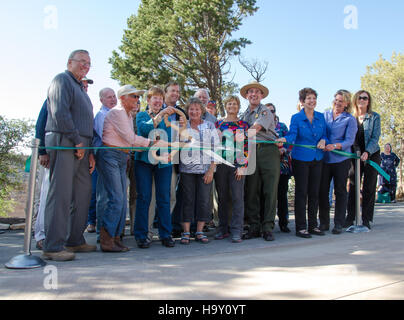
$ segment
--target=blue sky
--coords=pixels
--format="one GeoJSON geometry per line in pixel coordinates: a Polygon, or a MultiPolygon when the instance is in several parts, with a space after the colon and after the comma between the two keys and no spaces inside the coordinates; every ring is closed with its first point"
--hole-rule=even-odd
{"type": "MultiPolygon", "coordinates": [[[[263,83],[270,89],[270,95],[263,102],[274,102],[281,120],[289,125],[291,115],[296,112],[298,92],[303,87],[313,87],[319,94],[317,111],[322,111],[330,106],[335,92],[342,88],[354,91],[360,89],[360,78],[366,71],[366,66],[375,62],[381,53],[384,58],[390,59],[393,51],[404,53],[404,0],[377,0],[288,0],[280,1],[258,0],[257,4],[260,8],[255,15],[246,19],[234,37],[245,37],[253,42],[241,52],[245,58],[269,61],[269,70],[263,83]],[[346,29],[343,22],[351,16],[343,11],[349,5],[356,7],[358,15],[357,29],[346,29]]],[[[45,97],[50,82],[56,74],[65,70],[68,54],[75,49],[82,48],[89,50],[93,66],[88,76],[96,81],[88,90],[96,112],[100,106],[98,95],[99,90],[105,87],[119,88],[119,84],[110,78],[111,67],[108,61],[112,51],[119,47],[128,16],[137,11],[140,1],[135,0],[103,1],[22,0],[18,1],[0,1],[0,33],[2,41],[0,92],[0,114],[10,118],[25,118],[36,119],[45,97]]],[[[240,87],[252,79],[235,58],[231,64],[231,76],[240,87]]],[[[246,108],[247,102],[242,99],[242,107],[246,108]]]]}

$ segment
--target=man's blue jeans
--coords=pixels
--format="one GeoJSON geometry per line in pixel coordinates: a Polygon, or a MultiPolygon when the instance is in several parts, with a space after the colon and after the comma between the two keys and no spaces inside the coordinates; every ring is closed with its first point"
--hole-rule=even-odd
{"type": "Polygon", "coordinates": [[[92,190],[90,206],[88,214],[88,220],[87,224],[95,226],[96,224],[96,189],[98,177],[98,175],[96,168],[91,175],[92,183],[92,190]]]}
{"type": "Polygon", "coordinates": [[[98,178],[97,177],[96,188],[96,225],[97,241],[101,239],[99,239],[100,230],[103,225],[102,221],[103,215],[103,213],[107,206],[107,202],[108,200],[106,192],[104,187],[103,182],[98,173],[98,172],[102,170],[103,169],[100,169],[99,153],[98,150],[95,154],[96,165],[98,178]]]}
{"type": "Polygon", "coordinates": [[[170,237],[172,229],[170,210],[170,192],[172,173],[172,166],[169,166],[160,168],[156,165],[150,164],[139,160],[135,160],[135,173],[137,190],[136,213],[134,227],[135,240],[143,240],[147,238],[149,226],[148,215],[152,192],[152,179],[154,178],[155,183],[156,205],[158,216],[158,227],[160,240],[170,237]]]}
{"type": "Polygon", "coordinates": [[[127,192],[126,171],[128,154],[122,151],[111,149],[101,149],[97,151],[98,165],[98,173],[107,196],[107,202],[102,215],[102,225],[112,237],[120,236],[125,226],[127,206],[127,192]]]}

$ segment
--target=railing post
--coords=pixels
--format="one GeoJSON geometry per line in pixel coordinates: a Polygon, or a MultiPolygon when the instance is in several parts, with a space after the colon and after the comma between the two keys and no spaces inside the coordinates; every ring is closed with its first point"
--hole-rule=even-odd
{"type": "Polygon", "coordinates": [[[36,176],[37,167],[38,159],[38,155],[39,139],[33,139],[32,144],[32,149],[30,171],[28,191],[28,195],[26,207],[25,231],[24,236],[24,254],[13,257],[9,262],[5,264],[6,268],[13,269],[28,269],[42,267],[47,264],[41,258],[31,255],[31,251],[32,225],[33,207],[34,199],[36,176]]]}
{"type": "Polygon", "coordinates": [[[348,232],[357,233],[364,232],[368,232],[370,231],[366,226],[360,225],[361,216],[361,212],[360,195],[361,197],[360,188],[361,184],[360,173],[360,157],[361,155],[360,151],[356,152],[357,157],[355,160],[355,210],[356,214],[355,221],[355,225],[349,227],[346,231],[348,232]]]}
{"type": "Polygon", "coordinates": [[[355,161],[355,208],[356,214],[355,221],[355,225],[358,226],[360,225],[361,212],[361,208],[360,199],[361,193],[360,188],[361,190],[360,171],[360,152],[358,151],[356,152],[358,158],[355,161]]]}

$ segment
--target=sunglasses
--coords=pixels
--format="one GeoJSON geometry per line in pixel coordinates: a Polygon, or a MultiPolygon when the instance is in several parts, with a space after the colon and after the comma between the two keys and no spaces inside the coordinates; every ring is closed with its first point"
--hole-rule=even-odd
{"type": "Polygon", "coordinates": [[[366,101],[370,99],[366,96],[360,96],[359,95],[358,100],[362,100],[366,101]]]}
{"type": "Polygon", "coordinates": [[[139,95],[131,94],[129,96],[136,99],[139,99],[141,97],[139,95]]]}

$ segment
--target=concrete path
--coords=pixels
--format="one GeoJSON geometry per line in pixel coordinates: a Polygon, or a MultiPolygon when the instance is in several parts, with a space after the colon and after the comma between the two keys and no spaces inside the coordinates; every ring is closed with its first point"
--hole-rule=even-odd
{"type": "MultiPolygon", "coordinates": [[[[165,248],[156,240],[149,249],[138,249],[132,236],[125,237],[124,242],[132,251],[117,254],[98,252],[76,254],[76,260],[69,262],[49,262],[45,268],[26,270],[11,270],[4,267],[5,263],[22,251],[24,234],[19,231],[8,231],[0,236],[0,299],[122,299],[181,300],[252,299],[256,300],[321,299],[404,299],[404,203],[377,205],[372,231],[368,233],[332,235],[330,231],[324,237],[314,236],[310,240],[295,237],[293,215],[290,226],[293,233],[285,234],[275,229],[275,241],[267,242],[262,239],[252,239],[236,245],[227,240],[218,241],[213,239],[206,245],[194,242],[187,246],[177,244],[175,248],[165,248]]],[[[96,244],[95,234],[86,234],[88,243],[96,244]]],[[[40,256],[41,252],[36,250],[34,240],[32,254],[40,256]]]]}

